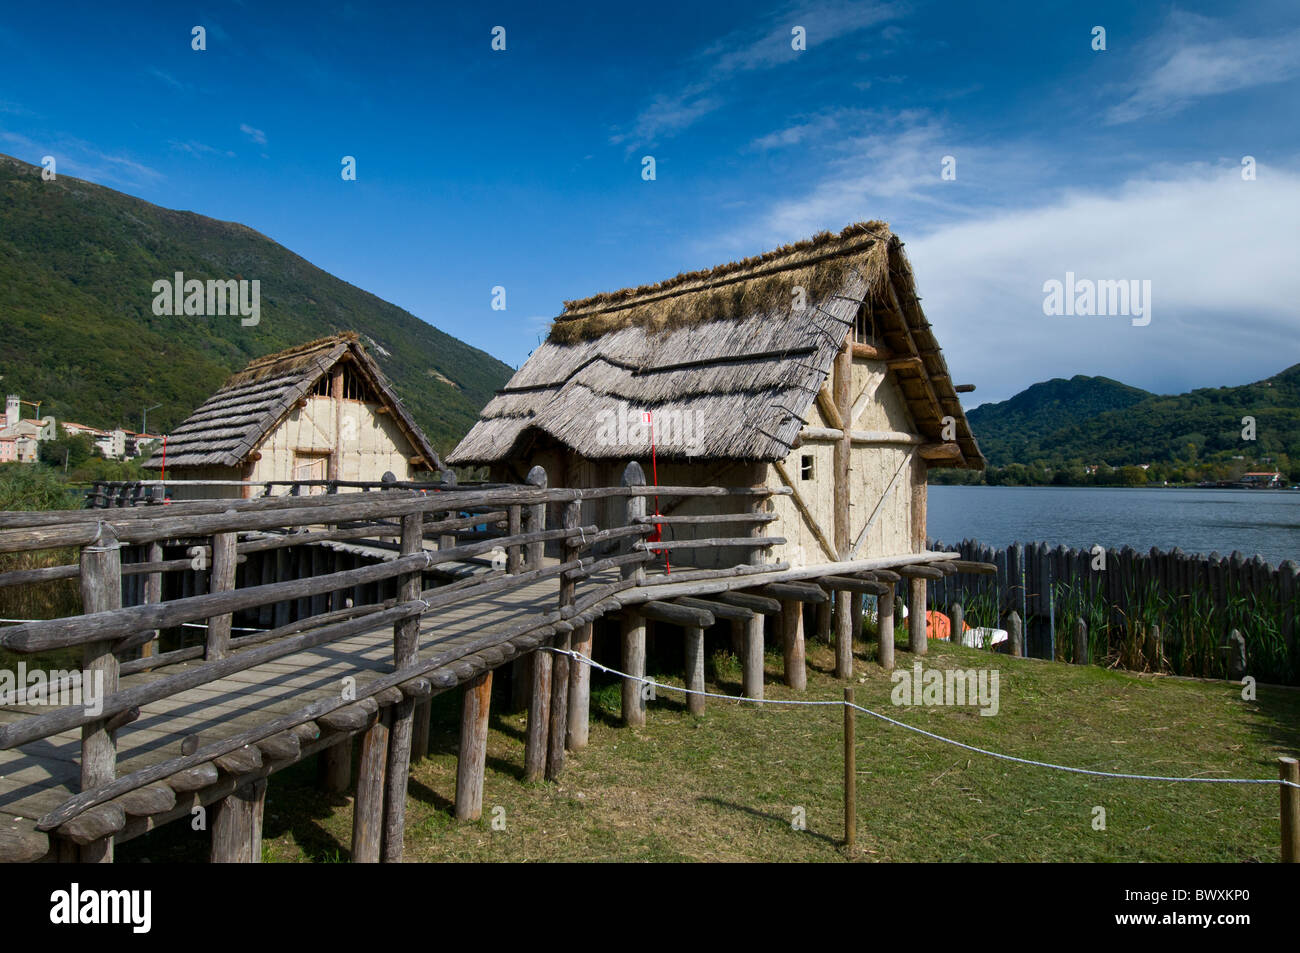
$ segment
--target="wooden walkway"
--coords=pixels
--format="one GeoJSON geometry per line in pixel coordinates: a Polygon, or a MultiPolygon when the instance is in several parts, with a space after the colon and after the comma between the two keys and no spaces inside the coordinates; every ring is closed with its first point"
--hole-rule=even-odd
{"type": "MultiPolygon", "coordinates": [[[[260,665],[141,707],[140,716],[117,733],[119,774],[127,774],[182,754],[182,742],[195,736],[205,745],[299,708],[317,699],[340,696],[347,676],[355,677],[358,687],[393,670],[393,632],[389,625],[260,665]]],[[[75,729],[14,749],[0,751],[0,826],[17,836],[34,834],[36,820],[80,791],[81,730],[75,729]]],[[[559,581],[551,578],[454,606],[421,623],[418,652],[421,659],[464,646],[458,658],[481,650],[481,637],[556,608],[559,581]]],[[[155,671],[122,676],[120,689],[171,676],[205,663],[200,659],[155,671]]],[[[114,838],[120,843],[172,819],[175,809],[129,825],[114,838]]],[[[49,709],[37,706],[0,707],[0,726],[49,709]]]]}

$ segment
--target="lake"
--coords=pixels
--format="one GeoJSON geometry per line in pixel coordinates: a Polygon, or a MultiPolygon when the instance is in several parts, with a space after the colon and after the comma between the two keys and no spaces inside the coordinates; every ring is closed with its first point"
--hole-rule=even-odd
{"type": "Polygon", "coordinates": [[[1108,548],[1128,545],[1138,550],[1179,548],[1188,553],[1228,555],[1236,549],[1249,557],[1257,554],[1275,566],[1287,558],[1300,562],[1300,491],[1038,487],[929,486],[928,491],[928,531],[931,539],[953,544],[969,537],[999,549],[1014,542],[1043,541],[1087,550],[1098,543],[1108,548]]]}

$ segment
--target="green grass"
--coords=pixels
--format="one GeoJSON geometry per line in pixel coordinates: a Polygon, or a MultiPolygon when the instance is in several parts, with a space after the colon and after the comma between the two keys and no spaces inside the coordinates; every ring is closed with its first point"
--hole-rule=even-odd
{"type": "MultiPolygon", "coordinates": [[[[458,823],[449,814],[455,785],[457,695],[436,698],[431,757],[414,767],[409,792],[405,854],[408,861],[752,861],[1274,861],[1278,854],[1278,795],[1274,786],[1210,785],[1104,780],[993,760],[860,716],[857,731],[859,845],[850,858],[842,846],[842,710],[711,702],[704,718],[690,717],[678,697],[662,691],[643,730],[617,725],[618,683],[599,680],[593,690],[591,744],[569,758],[560,783],[523,784],[521,776],[524,716],[501,713],[506,695],[499,690],[494,701],[482,822],[458,823]],[[1106,831],[1091,826],[1096,806],[1106,808],[1106,831]],[[807,830],[791,828],[795,808],[806,813],[807,830]],[[505,830],[490,825],[495,807],[504,808],[505,830]]],[[[1099,770],[1181,776],[1272,778],[1277,755],[1300,749],[1300,692],[1261,685],[1258,701],[1244,702],[1236,686],[1021,660],[934,642],[926,667],[995,667],[1000,671],[1001,713],[982,718],[974,708],[894,708],[889,701],[892,680],[860,654],[854,688],[859,703],[933,732],[1010,754],[1099,770]]],[[[346,861],[351,830],[351,798],[323,795],[314,787],[314,765],[307,763],[272,778],[263,846],[266,861],[346,861]]],[[[121,859],[202,860],[208,837],[173,824],[163,831],[121,846],[121,859]]],[[[808,698],[841,698],[830,647],[810,642],[808,698]]],[[[739,670],[730,654],[716,653],[710,666],[710,690],[738,693],[739,670]]],[[[779,682],[779,656],[768,655],[768,697],[793,698],[779,682]]],[[[899,643],[898,668],[910,670],[915,659],[899,643]]]]}

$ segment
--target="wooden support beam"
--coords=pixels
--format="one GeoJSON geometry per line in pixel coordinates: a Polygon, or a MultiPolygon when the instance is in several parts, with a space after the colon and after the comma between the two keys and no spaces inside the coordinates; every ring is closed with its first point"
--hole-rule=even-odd
{"type": "MultiPolygon", "coordinates": [[[[566,746],[570,750],[578,750],[587,746],[589,734],[590,688],[591,666],[573,659],[570,669],[570,688],[566,746]]],[[[594,644],[594,627],[592,622],[588,621],[576,628],[573,635],[572,647],[575,652],[588,658],[592,656],[594,644]]]]}
{"type": "MultiPolygon", "coordinates": [[[[622,667],[624,672],[633,676],[644,677],[645,671],[646,628],[644,616],[633,608],[623,613],[621,622],[622,654],[622,667]]],[[[624,723],[632,727],[643,727],[646,720],[646,704],[643,683],[630,679],[624,679],[622,686],[622,715],[624,723]]]]}
{"type": "Polygon", "coordinates": [[[910,565],[900,567],[898,571],[901,576],[910,579],[939,579],[943,578],[945,574],[939,569],[932,566],[924,565],[910,565]]]}
{"type": "Polygon", "coordinates": [[[762,594],[779,600],[783,603],[781,612],[785,612],[785,602],[793,600],[802,602],[815,603],[828,601],[829,597],[821,588],[814,584],[790,581],[770,583],[761,586],[759,590],[762,594]]]}
{"type": "MultiPolygon", "coordinates": [[[[698,626],[687,626],[685,630],[685,687],[689,692],[698,693],[705,691],[705,675],[704,654],[705,648],[704,629],[698,626]]],[[[688,712],[693,715],[703,715],[705,710],[705,697],[701,694],[687,694],[688,712]]]]}
{"type": "Polygon", "coordinates": [[[455,802],[455,817],[460,820],[478,820],[481,816],[492,681],[492,670],[487,670],[466,684],[463,691],[455,802]]]}
{"type": "Polygon", "coordinates": [[[742,659],[742,690],[745,697],[752,699],[762,699],[764,695],[764,631],[765,621],[763,615],[756,615],[745,623],[733,622],[733,625],[744,625],[744,635],[742,659]]]}
{"type": "Polygon", "coordinates": [[[754,610],[741,606],[713,600],[682,596],[672,601],[676,604],[698,610],[709,612],[716,619],[721,619],[747,621],[756,615],[754,610]]]}
{"type": "Polygon", "coordinates": [[[528,707],[525,742],[525,761],[524,780],[528,782],[542,781],[545,773],[550,726],[551,687],[553,656],[549,651],[539,650],[532,653],[533,658],[531,668],[532,679],[528,707]]]}
{"type": "Polygon", "coordinates": [[[781,625],[784,668],[784,677],[786,685],[798,691],[806,690],[806,663],[801,602],[787,599],[782,601],[781,625]]]}
{"type": "Polygon", "coordinates": [[[893,353],[886,346],[855,342],[851,345],[854,359],[871,360],[889,360],[893,353]]]}
{"type": "Polygon", "coordinates": [[[962,452],[957,443],[952,442],[923,444],[919,446],[917,452],[920,457],[928,461],[944,461],[962,458],[962,452]]]}
{"type": "MultiPolygon", "coordinates": [[[[549,711],[548,742],[545,769],[545,779],[552,781],[558,780],[563,770],[565,759],[571,659],[567,655],[554,653],[552,664],[551,701],[549,711]]],[[[571,631],[558,633],[554,643],[557,648],[571,650],[572,636],[571,631]]]]}
{"type": "Polygon", "coordinates": [[[950,563],[958,573],[975,574],[996,574],[997,570],[997,566],[992,563],[979,562],[964,560],[952,560],[950,563]]]}
{"type": "Polygon", "coordinates": [[[212,818],[210,859],[211,863],[260,863],[262,859],[261,841],[267,781],[263,778],[243,786],[217,803],[212,818]]]}
{"type": "Polygon", "coordinates": [[[753,593],[734,591],[725,591],[714,595],[714,598],[720,602],[749,609],[754,612],[764,615],[778,615],[781,611],[781,604],[778,599],[753,593]]]}
{"type": "Polygon", "coordinates": [[[909,651],[916,655],[926,655],[928,651],[928,621],[926,613],[926,579],[922,577],[910,577],[909,582],[909,613],[908,617],[909,639],[909,651]]]}
{"type": "Polygon", "coordinates": [[[693,607],[682,603],[654,600],[638,605],[637,610],[647,618],[676,625],[708,628],[716,622],[710,610],[693,607]]]}
{"type": "Polygon", "coordinates": [[[843,432],[834,445],[833,456],[833,546],[837,559],[847,558],[850,545],[851,481],[849,476],[852,451],[852,438],[848,429],[852,412],[851,401],[852,367],[851,335],[848,335],[834,361],[832,378],[834,403],[840,420],[845,422],[838,428],[843,432]]]}
{"type": "Polygon", "coordinates": [[[824,383],[819,389],[816,396],[816,403],[823,416],[827,421],[831,429],[842,432],[848,425],[841,415],[836,405],[835,400],[824,383]]]}
{"type": "Polygon", "coordinates": [[[892,587],[886,583],[846,576],[832,576],[819,577],[818,584],[828,590],[841,590],[861,594],[880,595],[887,591],[891,591],[892,587]]]}
{"type": "Polygon", "coordinates": [[[362,736],[354,810],[351,858],[353,863],[376,863],[380,862],[384,828],[385,785],[391,721],[391,709],[386,708],[378,713],[373,722],[362,736]]]}
{"type": "Polygon", "coordinates": [[[895,646],[894,641],[894,591],[892,585],[887,592],[878,596],[877,607],[877,618],[878,640],[877,662],[886,671],[892,671],[894,667],[895,646]]]}
{"type": "MultiPolygon", "coordinates": [[[[382,855],[385,863],[400,863],[403,855],[406,798],[414,728],[415,699],[402,694],[401,699],[393,704],[385,789],[384,836],[382,855]]],[[[394,623],[394,669],[399,670],[415,665],[418,654],[419,616],[411,616],[394,623]]],[[[423,514],[411,513],[403,516],[401,522],[400,556],[408,556],[423,550],[423,514]]],[[[411,602],[419,599],[422,586],[422,574],[419,570],[403,574],[397,580],[397,598],[399,602],[411,602]]]]}

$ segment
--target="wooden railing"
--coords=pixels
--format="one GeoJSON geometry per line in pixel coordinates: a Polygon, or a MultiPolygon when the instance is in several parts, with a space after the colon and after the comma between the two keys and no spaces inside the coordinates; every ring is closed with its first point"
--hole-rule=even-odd
{"type": "MultiPolygon", "coordinates": [[[[388,750],[409,752],[414,711],[438,691],[460,682],[442,670],[455,659],[444,652],[418,656],[419,618],[455,605],[550,578],[558,581],[557,606],[485,634],[457,653],[485,651],[531,632],[570,648],[573,630],[618,604],[616,594],[648,583],[646,567],[662,557],[721,547],[748,549],[748,562],[705,570],[684,564],[668,578],[683,582],[784,567],[764,563],[763,552],[785,539],[763,533],[775,517],[758,509],[777,490],[764,487],[647,487],[639,466],[631,464],[620,487],[548,488],[544,471],[534,467],[525,485],[460,487],[451,493],[371,488],[371,493],[197,501],[170,506],[0,514],[0,553],[80,547],[76,564],[0,573],[0,587],[78,578],[84,607],[80,616],[25,622],[0,630],[0,648],[19,654],[80,649],[83,671],[104,674],[103,706],[93,715],[78,707],[56,708],[0,725],[0,750],[29,744],[81,727],[81,792],[40,820],[39,828],[75,834],[84,860],[111,860],[111,838],[125,820],[108,802],[178,776],[190,783],[209,776],[212,763],[234,771],[251,759],[302,749],[305,725],[353,731],[383,708],[381,726],[399,741],[388,750]],[[393,670],[357,687],[355,697],[316,699],[262,723],[126,775],[117,774],[116,731],[139,716],[142,707],[284,657],[389,625],[393,627],[393,670]],[[393,558],[357,568],[237,588],[236,565],[247,554],[326,540],[396,540],[393,558]],[[235,613],[389,580],[396,583],[396,596],[370,605],[346,605],[249,635],[234,635],[235,613]],[[645,501],[649,498],[734,497],[747,504],[747,512],[699,516],[648,516],[645,501]],[[646,542],[658,524],[751,525],[751,534],[646,542]],[[209,592],[161,601],[162,573],[206,568],[209,592]],[[205,644],[142,656],[162,631],[188,623],[207,624],[205,644]],[[425,577],[436,564],[477,559],[496,556],[471,578],[426,588],[425,577]],[[624,498],[623,520],[617,526],[581,525],[583,501],[624,498]],[[123,581],[142,574],[148,579],[141,604],[122,605],[123,581]],[[119,676],[147,669],[164,673],[123,689],[119,676]],[[123,546],[145,547],[145,561],[122,564],[123,546]],[[162,559],[163,543],[187,547],[185,559],[162,559]],[[563,507],[562,526],[546,527],[550,506],[563,507]],[[166,667],[199,658],[204,662],[166,674],[166,667]],[[431,536],[439,540],[437,550],[424,549],[431,536]]],[[[526,774],[554,776],[562,768],[565,746],[530,737],[566,720],[547,717],[546,706],[568,704],[571,679],[590,677],[585,665],[571,672],[567,657],[534,653],[526,774]]],[[[392,840],[365,827],[377,817],[400,823],[400,804],[376,809],[359,789],[354,849],[367,856],[392,840]]],[[[389,779],[405,791],[406,764],[388,764],[389,779]]]]}

